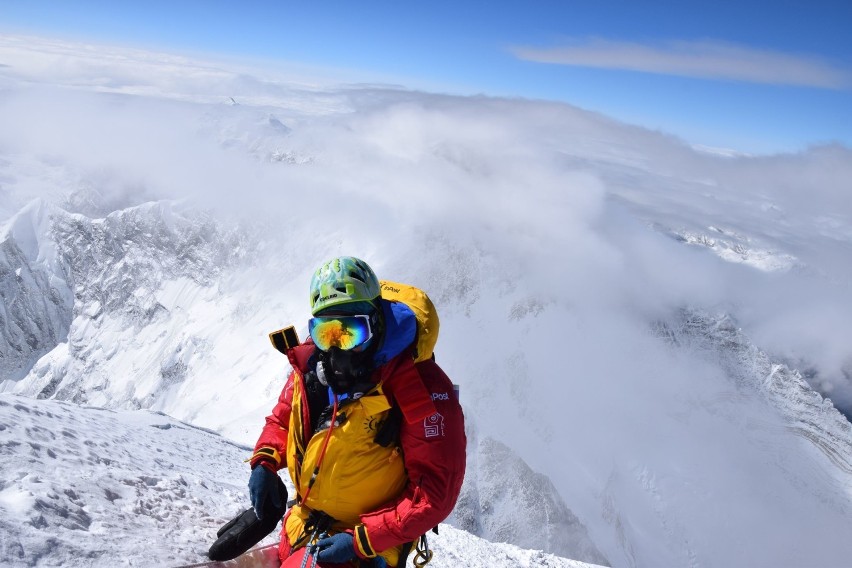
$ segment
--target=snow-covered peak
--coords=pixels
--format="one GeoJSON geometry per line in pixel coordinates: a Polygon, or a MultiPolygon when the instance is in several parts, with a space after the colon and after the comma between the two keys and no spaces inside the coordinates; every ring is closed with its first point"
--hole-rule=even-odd
{"type": "Polygon", "coordinates": [[[754,243],[752,238],[711,226],[704,232],[687,230],[671,231],[665,230],[678,240],[690,245],[709,248],[715,254],[727,262],[741,263],[766,272],[786,271],[800,265],[795,257],[787,253],[762,247],[754,243]]]}
{"type": "Polygon", "coordinates": [[[0,227],[0,242],[12,239],[24,257],[30,263],[37,263],[52,267],[56,262],[56,248],[55,243],[51,237],[52,223],[52,217],[59,211],[57,207],[40,198],[32,201],[0,227]]]}
{"type": "Polygon", "coordinates": [[[67,338],[73,305],[68,264],[60,254],[53,232],[55,219],[64,212],[41,200],[34,200],[0,228],[0,297],[3,301],[0,311],[0,352],[4,353],[0,361],[0,390],[13,387],[16,381],[28,373],[35,361],[67,338]]]}

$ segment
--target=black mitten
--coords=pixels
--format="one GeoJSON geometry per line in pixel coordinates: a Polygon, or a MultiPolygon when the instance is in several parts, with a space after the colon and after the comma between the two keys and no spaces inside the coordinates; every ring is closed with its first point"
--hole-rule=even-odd
{"type": "Polygon", "coordinates": [[[281,498],[281,505],[277,508],[273,503],[271,498],[265,501],[262,520],[258,520],[253,508],[249,508],[221,527],[217,533],[218,538],[209,549],[208,556],[211,560],[218,561],[230,560],[244,553],[272,532],[276,527],[286,511],[287,491],[279,477],[279,494],[281,498]]]}

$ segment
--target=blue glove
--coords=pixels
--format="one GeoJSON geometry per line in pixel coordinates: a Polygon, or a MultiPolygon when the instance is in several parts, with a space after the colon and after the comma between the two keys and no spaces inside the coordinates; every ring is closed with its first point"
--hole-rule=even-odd
{"type": "Polygon", "coordinates": [[[271,471],[262,465],[258,465],[253,468],[248,484],[250,495],[250,500],[258,520],[262,519],[266,501],[270,498],[272,504],[276,509],[280,509],[282,504],[278,488],[279,478],[277,474],[271,471]]]}
{"type": "Polygon", "coordinates": [[[355,558],[356,554],[354,546],[354,536],[349,533],[343,532],[319,540],[316,544],[319,551],[316,555],[317,561],[322,562],[337,563],[341,564],[349,561],[355,558]]]}

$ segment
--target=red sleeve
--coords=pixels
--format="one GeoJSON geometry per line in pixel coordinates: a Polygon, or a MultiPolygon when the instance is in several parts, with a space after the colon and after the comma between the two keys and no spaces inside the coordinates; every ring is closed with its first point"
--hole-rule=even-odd
{"type": "Polygon", "coordinates": [[[400,440],[409,481],[401,496],[381,509],[361,516],[362,526],[356,527],[356,541],[359,554],[368,557],[394,546],[413,541],[448,517],[456,503],[464,477],[466,458],[466,441],[463,412],[449,379],[434,361],[429,360],[416,365],[424,384],[432,397],[437,413],[412,425],[403,420],[400,440]]]}
{"type": "Polygon", "coordinates": [[[266,417],[266,423],[255,446],[254,454],[251,460],[252,468],[259,462],[264,462],[270,466],[274,465],[274,470],[277,471],[286,465],[286,449],[292,404],[295,372],[291,372],[275,406],[270,415],[266,417]]]}

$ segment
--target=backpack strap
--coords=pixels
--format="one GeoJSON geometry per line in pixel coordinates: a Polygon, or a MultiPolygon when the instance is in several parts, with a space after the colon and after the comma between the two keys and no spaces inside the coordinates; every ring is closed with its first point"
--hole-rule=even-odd
{"type": "Polygon", "coordinates": [[[386,394],[390,394],[408,424],[413,424],[422,421],[437,412],[430,394],[425,385],[412,357],[402,355],[400,364],[392,373],[392,380],[383,382],[386,394]]]}
{"type": "Polygon", "coordinates": [[[380,446],[388,448],[394,445],[399,445],[400,439],[400,434],[403,418],[400,408],[394,403],[384,422],[378,430],[373,441],[380,446]]]}
{"type": "Polygon", "coordinates": [[[269,337],[275,349],[284,354],[287,354],[287,351],[299,345],[299,339],[294,326],[291,326],[275,331],[269,334],[269,337]]]}

